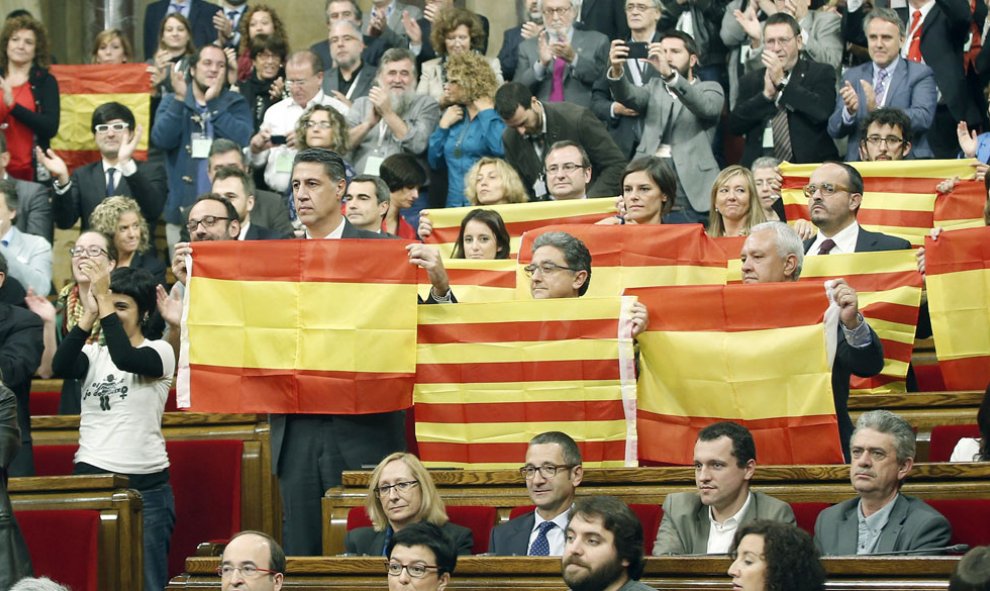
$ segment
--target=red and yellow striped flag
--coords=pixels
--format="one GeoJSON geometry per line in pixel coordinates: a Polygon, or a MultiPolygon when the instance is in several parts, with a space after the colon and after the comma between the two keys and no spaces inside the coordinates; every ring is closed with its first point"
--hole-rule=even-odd
{"type": "Polygon", "coordinates": [[[636,466],[635,423],[636,389],[631,360],[630,311],[635,297],[585,298],[516,301],[446,306],[424,306],[420,308],[415,402],[417,439],[421,458],[427,465],[487,468],[518,466],[532,436],[548,430],[564,430],[580,444],[585,466],[636,466]]]}
{"type": "Polygon", "coordinates": [[[100,159],[91,128],[92,112],[101,104],[114,101],[129,107],[134,114],[137,125],[142,125],[144,132],[134,156],[138,160],[146,159],[150,132],[150,101],[151,79],[145,63],[117,65],[53,65],[50,70],[59,83],[61,113],[59,133],[52,140],[51,147],[67,164],[71,172],[74,168],[100,159]]]}
{"type": "Polygon", "coordinates": [[[416,354],[417,268],[409,264],[403,240],[287,240],[258,242],[228,241],[196,243],[185,303],[178,386],[180,407],[203,412],[250,413],[315,413],[360,414],[398,410],[411,406],[416,354]]]}
{"type": "MultiPolygon", "coordinates": [[[[857,219],[864,228],[904,238],[916,246],[922,245],[925,237],[935,223],[936,186],[943,180],[957,176],[963,178],[972,176],[973,169],[969,160],[903,160],[882,162],[850,162],[864,177],[865,192],[857,219]]],[[[787,220],[809,219],[807,199],[801,191],[820,164],[784,164],[780,166],[784,177],[782,194],[787,220]]]]}
{"type": "Polygon", "coordinates": [[[518,299],[528,298],[530,283],[522,268],[532,261],[532,244],[538,236],[546,232],[561,231],[572,235],[584,242],[592,256],[592,274],[587,296],[618,296],[625,288],[672,285],[724,285],[726,277],[726,254],[707,234],[700,224],[642,225],[572,225],[544,227],[525,233],[519,254],[519,276],[517,280],[518,299]]]}
{"type": "Polygon", "coordinates": [[[937,240],[926,239],[926,275],[928,301],[937,356],[947,390],[983,390],[990,381],[990,227],[944,231],[937,240]]]}
{"type": "Polygon", "coordinates": [[[967,178],[958,182],[951,192],[937,196],[934,214],[934,225],[946,229],[956,229],[980,227],[985,225],[983,212],[987,197],[984,181],[967,178]]]}
{"type": "MultiPolygon", "coordinates": [[[[851,377],[851,393],[875,393],[906,392],[906,376],[912,355],[923,283],[913,250],[900,250],[805,257],[799,282],[812,282],[819,285],[826,279],[842,278],[857,291],[860,311],[883,343],[885,362],[881,374],[870,378],[851,377]]],[[[729,262],[729,276],[734,284],[741,282],[741,262],[736,259],[729,262]]]]}
{"type": "Polygon", "coordinates": [[[843,462],[831,387],[831,372],[827,362],[823,315],[828,303],[821,284],[776,283],[759,285],[670,287],[630,289],[625,293],[637,296],[649,311],[649,329],[640,336],[640,374],[638,384],[638,426],[640,460],[669,464],[691,464],[697,431],[714,421],[731,420],[744,425],[753,433],[761,464],[806,464],[843,462]]]}
{"type": "MultiPolygon", "coordinates": [[[[515,260],[491,260],[445,259],[443,264],[447,272],[451,290],[459,302],[469,303],[512,300],[516,293],[516,270],[517,264],[515,260]]],[[[428,281],[419,285],[419,295],[426,300],[432,285],[428,281]]]]}
{"type": "Polygon", "coordinates": [[[538,202],[484,206],[475,206],[426,210],[433,225],[433,232],[424,242],[431,244],[436,244],[440,246],[442,256],[450,257],[459,232],[461,222],[470,211],[476,209],[489,209],[500,213],[510,237],[510,250],[513,255],[518,252],[521,237],[526,231],[552,224],[592,224],[616,213],[615,198],[597,198],[574,200],[538,202]]]}

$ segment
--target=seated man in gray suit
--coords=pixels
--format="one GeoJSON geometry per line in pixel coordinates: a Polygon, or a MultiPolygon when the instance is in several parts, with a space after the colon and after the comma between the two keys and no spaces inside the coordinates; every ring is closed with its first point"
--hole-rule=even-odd
{"type": "Polygon", "coordinates": [[[582,459],[578,446],[568,434],[554,431],[539,434],[529,442],[524,467],[520,468],[530,497],[536,507],[535,511],[527,513],[493,529],[489,545],[489,553],[502,556],[559,556],[563,554],[565,543],[565,533],[574,499],[576,487],[580,485],[583,475],[582,459]]]}
{"type": "Polygon", "coordinates": [[[951,527],[947,519],[920,499],[903,495],[898,491],[913,467],[915,451],[915,434],[910,424],[898,415],[885,410],[873,410],[860,416],[851,440],[850,478],[857,497],[825,509],[818,517],[815,528],[815,543],[823,555],[855,555],[918,550],[920,555],[927,549],[937,550],[950,544],[951,527]]]}
{"type": "Polygon", "coordinates": [[[654,556],[688,554],[724,554],[728,552],[736,530],[742,525],[757,519],[766,519],[795,524],[795,518],[792,510],[788,504],[761,493],[748,490],[756,465],[756,450],[752,435],[745,427],[731,422],[718,422],[706,427],[699,432],[695,447],[694,462],[698,493],[670,493],[663,503],[664,514],[653,550],[654,556]]]}

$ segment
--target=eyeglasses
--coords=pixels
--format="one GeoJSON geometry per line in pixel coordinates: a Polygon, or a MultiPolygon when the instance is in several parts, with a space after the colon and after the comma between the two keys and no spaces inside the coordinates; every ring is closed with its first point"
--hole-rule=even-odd
{"type": "Polygon", "coordinates": [[[765,39],[764,44],[768,47],[773,47],[787,45],[796,38],[792,36],[790,37],[775,38],[765,39]]]}
{"type": "Polygon", "coordinates": [[[404,493],[419,484],[419,482],[415,480],[402,482],[391,485],[385,485],[377,487],[375,490],[379,497],[388,497],[394,489],[399,494],[404,493]]]}
{"type": "Polygon", "coordinates": [[[519,471],[522,476],[528,480],[533,479],[537,471],[538,471],[544,479],[552,479],[560,470],[569,470],[573,468],[573,465],[559,465],[545,464],[538,467],[529,465],[520,468],[519,471]]]}
{"type": "Polygon", "coordinates": [[[431,571],[436,571],[440,567],[433,565],[428,565],[419,563],[415,563],[407,565],[398,562],[386,561],[386,567],[389,576],[400,576],[404,568],[411,578],[423,578],[431,571]]]}
{"type": "Polygon", "coordinates": [[[239,567],[231,565],[224,565],[217,567],[216,572],[220,577],[225,578],[232,576],[235,571],[240,571],[243,577],[250,578],[264,574],[278,574],[278,571],[263,569],[251,564],[247,564],[239,567]]]}
{"type": "Polygon", "coordinates": [[[561,170],[566,174],[570,174],[579,169],[583,169],[585,167],[583,165],[575,163],[566,163],[559,166],[555,164],[547,167],[546,170],[548,174],[553,175],[557,174],[561,170]]]}
{"type": "Polygon", "coordinates": [[[569,12],[571,9],[570,5],[565,7],[557,8],[543,8],[543,14],[548,17],[562,16],[569,12]]]}
{"type": "Polygon", "coordinates": [[[97,124],[94,128],[96,133],[104,134],[111,130],[115,132],[121,132],[126,130],[129,128],[129,124],[125,122],[117,122],[119,123],[105,124],[97,124]]]}
{"type": "Polygon", "coordinates": [[[904,140],[901,138],[893,135],[884,137],[879,135],[871,135],[866,137],[865,141],[871,145],[876,146],[883,142],[887,145],[888,148],[895,149],[901,146],[904,140]]]}
{"type": "Polygon", "coordinates": [[[201,223],[207,229],[214,227],[220,220],[228,220],[231,218],[225,217],[208,215],[198,220],[194,219],[189,219],[186,225],[189,232],[194,232],[201,223]]]}
{"type": "Polygon", "coordinates": [[[109,253],[103,248],[94,245],[86,247],[82,246],[74,247],[69,247],[68,251],[71,257],[82,257],[84,256],[94,258],[104,254],[109,257],[109,253]]]}
{"type": "Polygon", "coordinates": [[[325,129],[329,129],[332,127],[332,123],[329,121],[320,121],[310,120],[306,122],[305,126],[310,129],[315,128],[325,129]]]}
{"type": "Polygon", "coordinates": [[[565,266],[558,265],[552,262],[547,261],[539,264],[532,263],[523,267],[524,271],[528,277],[532,277],[538,270],[543,275],[548,275],[560,270],[576,271],[578,270],[565,266]]]}
{"type": "Polygon", "coordinates": [[[823,197],[829,197],[833,195],[837,192],[847,192],[849,188],[829,183],[823,183],[819,185],[811,184],[804,187],[803,191],[806,197],[810,199],[819,191],[823,197]]]}
{"type": "Polygon", "coordinates": [[[655,7],[654,5],[640,4],[628,4],[625,6],[625,10],[627,13],[638,12],[645,12],[655,7]]]}

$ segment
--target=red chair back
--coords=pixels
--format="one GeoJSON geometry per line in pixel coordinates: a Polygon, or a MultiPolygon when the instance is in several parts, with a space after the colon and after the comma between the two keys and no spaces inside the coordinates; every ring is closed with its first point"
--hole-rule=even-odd
{"type": "Polygon", "coordinates": [[[100,512],[96,510],[29,510],[14,512],[30,554],[35,576],[45,576],[76,591],[99,591],[98,581],[100,512]]]}
{"type": "Polygon", "coordinates": [[[972,547],[990,544],[990,499],[925,499],[927,503],[948,519],[952,527],[951,544],[966,544],[972,547]]]}
{"type": "Polygon", "coordinates": [[[70,445],[34,445],[33,450],[36,476],[65,476],[73,474],[73,461],[78,445],[72,444],[70,445]]]}
{"type": "Polygon", "coordinates": [[[29,408],[31,416],[40,416],[57,415],[62,392],[31,392],[29,400],[29,408]]]}
{"type": "Polygon", "coordinates": [[[348,511],[346,527],[347,531],[363,527],[371,527],[373,524],[369,516],[365,507],[353,507],[348,511]]]}
{"type": "Polygon", "coordinates": [[[979,438],[980,434],[978,425],[973,424],[971,425],[941,425],[933,427],[930,435],[929,458],[929,462],[948,462],[955,447],[959,440],[966,437],[979,438]]]}
{"type": "Polygon", "coordinates": [[[790,505],[794,513],[798,527],[804,530],[810,535],[814,537],[815,524],[818,516],[822,511],[830,506],[830,503],[820,502],[792,502],[790,505]]]}

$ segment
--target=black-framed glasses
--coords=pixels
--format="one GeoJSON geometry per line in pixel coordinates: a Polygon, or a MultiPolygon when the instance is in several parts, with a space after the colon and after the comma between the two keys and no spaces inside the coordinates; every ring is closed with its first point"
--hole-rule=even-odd
{"type": "Polygon", "coordinates": [[[395,561],[386,560],[385,565],[389,576],[400,576],[404,568],[411,578],[423,578],[431,571],[436,571],[440,568],[435,565],[428,565],[420,563],[405,564],[395,561]]]}
{"type": "Polygon", "coordinates": [[[71,257],[80,257],[84,256],[94,258],[104,254],[109,258],[109,253],[104,249],[98,246],[93,245],[91,246],[83,246],[69,247],[68,251],[71,257]]]}
{"type": "Polygon", "coordinates": [[[229,220],[229,217],[208,215],[197,220],[190,218],[186,226],[189,232],[194,232],[201,223],[207,229],[214,227],[220,220],[229,220]]]}
{"type": "Polygon", "coordinates": [[[419,485],[419,481],[414,480],[396,483],[391,485],[383,485],[374,489],[379,497],[388,497],[393,490],[401,494],[406,492],[412,488],[419,485]]]}
{"type": "Polygon", "coordinates": [[[566,266],[562,266],[549,261],[547,261],[537,264],[533,263],[526,265],[523,269],[527,276],[532,277],[538,269],[542,275],[547,275],[552,274],[560,270],[576,271],[578,270],[566,266]]]}
{"type": "Polygon", "coordinates": [[[94,128],[96,133],[107,133],[108,131],[121,132],[129,129],[129,124],[125,122],[116,122],[118,123],[106,124],[97,124],[94,128]]]}
{"type": "Polygon", "coordinates": [[[558,16],[562,16],[568,13],[573,7],[569,5],[568,6],[557,8],[543,8],[542,12],[545,16],[552,17],[556,15],[558,16]]]}
{"type": "Polygon", "coordinates": [[[552,479],[560,470],[569,470],[575,467],[572,465],[561,465],[546,464],[539,466],[535,466],[529,465],[519,468],[520,474],[527,480],[534,478],[537,471],[538,471],[544,479],[552,479]]]}
{"type": "Polygon", "coordinates": [[[267,574],[271,575],[278,574],[278,571],[260,568],[251,564],[247,564],[241,566],[223,565],[216,568],[216,572],[220,577],[225,578],[232,576],[235,571],[239,571],[244,578],[252,578],[263,574],[267,574]]]}
{"type": "Polygon", "coordinates": [[[885,143],[888,148],[892,149],[896,149],[900,147],[904,141],[903,138],[891,135],[890,136],[870,135],[865,138],[865,141],[869,144],[875,146],[879,145],[881,142],[885,143]]]}
{"type": "Polygon", "coordinates": [[[546,172],[550,175],[554,175],[561,171],[562,171],[566,174],[571,174],[576,170],[585,168],[582,164],[574,163],[567,163],[560,165],[551,165],[546,168],[546,172]]]}
{"type": "Polygon", "coordinates": [[[833,195],[837,192],[844,192],[849,190],[848,187],[830,183],[823,183],[819,184],[808,184],[802,189],[807,198],[813,198],[816,193],[820,192],[822,196],[829,197],[833,195]]]}

